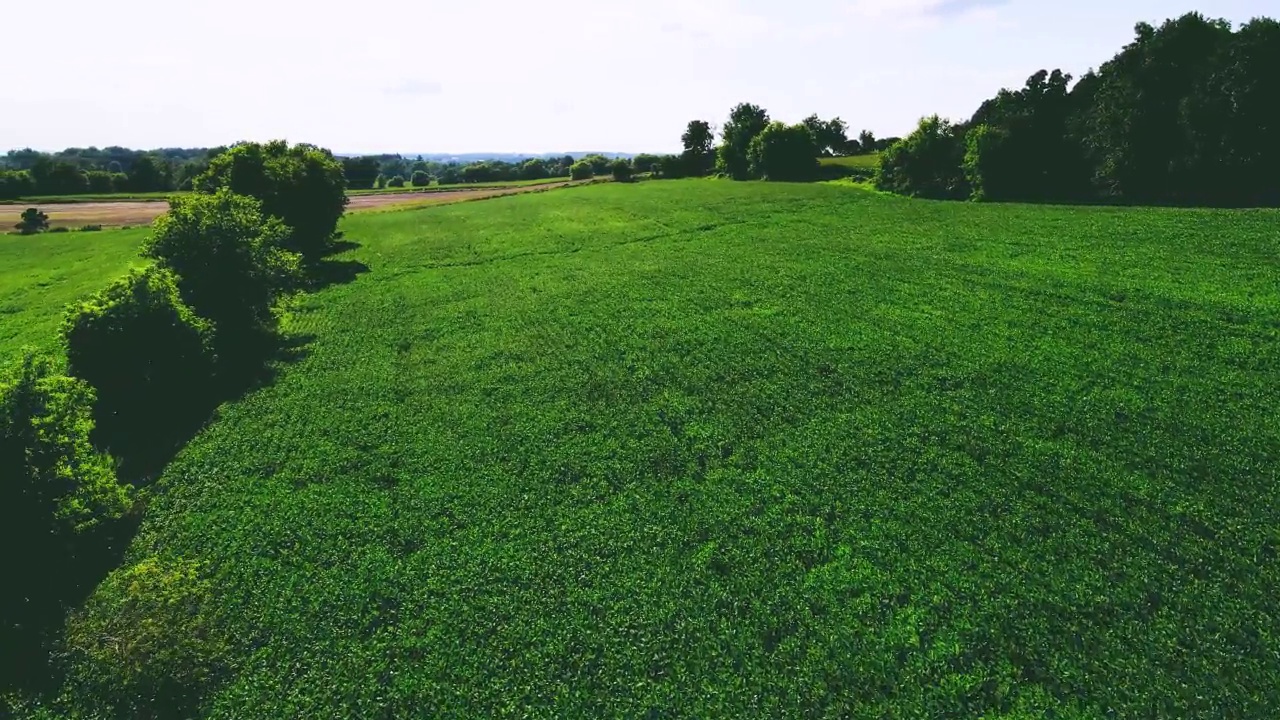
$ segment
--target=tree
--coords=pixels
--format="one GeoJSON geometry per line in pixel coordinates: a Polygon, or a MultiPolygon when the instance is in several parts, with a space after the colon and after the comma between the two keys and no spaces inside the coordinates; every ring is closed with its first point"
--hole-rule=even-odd
{"type": "Polygon", "coordinates": [[[753,139],[748,151],[751,173],[756,176],[778,181],[800,181],[813,179],[818,169],[818,146],[809,127],[805,124],[789,125],[779,122],[772,122],[758,135],[753,139]]]}
{"type": "Polygon", "coordinates": [[[300,257],[286,249],[291,237],[290,229],[277,217],[264,217],[264,204],[253,197],[234,194],[229,188],[221,188],[210,194],[197,194],[171,199],[170,211],[156,220],[153,233],[144,243],[144,254],[157,260],[159,265],[176,273],[181,300],[213,325],[215,348],[222,364],[256,360],[264,342],[270,341],[277,327],[275,301],[297,285],[300,278],[300,257]]]}
{"type": "Polygon", "coordinates": [[[225,188],[235,193],[256,198],[261,202],[262,212],[283,221],[291,230],[286,248],[314,262],[329,250],[348,201],[342,164],[327,150],[305,144],[290,146],[283,140],[264,144],[250,143],[239,144],[212,160],[208,171],[195,180],[197,192],[211,194],[225,188]]]}
{"type": "Polygon", "coordinates": [[[535,158],[527,160],[519,166],[518,174],[521,180],[537,180],[551,177],[550,171],[547,164],[544,160],[535,158]]]}
{"type": "Polygon", "coordinates": [[[406,183],[405,177],[397,175],[390,179],[387,183],[387,187],[396,188],[403,188],[406,183]]]}
{"type": "Polygon", "coordinates": [[[150,155],[143,155],[134,162],[128,173],[130,192],[153,192],[171,189],[169,182],[167,165],[157,158],[150,155]]]}
{"type": "Polygon", "coordinates": [[[90,171],[86,173],[87,187],[88,192],[104,194],[113,192],[114,184],[114,179],[111,173],[104,171],[90,171]]]}
{"type": "Polygon", "coordinates": [[[721,132],[722,142],[717,151],[717,169],[731,178],[741,180],[751,177],[748,151],[752,140],[769,125],[769,116],[766,110],[753,104],[744,103],[738,105],[732,110],[728,121],[721,132]]]}
{"type": "Polygon", "coordinates": [[[411,180],[412,185],[415,187],[426,187],[431,185],[433,179],[431,175],[425,171],[419,170],[413,173],[411,180]]]}
{"type": "Polygon", "coordinates": [[[688,125],[682,137],[683,152],[681,156],[685,165],[684,173],[690,175],[701,176],[709,174],[715,166],[715,133],[709,122],[698,120],[692,120],[688,125]]]}
{"type": "Polygon", "coordinates": [[[48,215],[37,208],[29,208],[21,214],[19,223],[15,226],[21,234],[26,235],[34,234],[49,229],[49,223],[48,215]]]}
{"type": "Polygon", "coordinates": [[[642,153],[634,156],[631,160],[632,169],[635,174],[654,172],[655,167],[660,161],[660,156],[646,153],[642,153]]]}
{"type": "Polygon", "coordinates": [[[630,182],[632,179],[632,170],[631,165],[627,160],[619,158],[612,163],[611,172],[613,179],[618,182],[630,182]]]}
{"type": "Polygon", "coordinates": [[[570,176],[572,180],[583,180],[592,178],[594,175],[594,171],[590,163],[584,161],[580,161],[573,164],[570,169],[570,176]]]}
{"type": "Polygon", "coordinates": [[[828,121],[823,121],[816,114],[810,116],[803,121],[803,125],[808,128],[821,155],[828,156],[844,154],[850,143],[848,136],[848,124],[838,117],[828,121]]]}
{"type": "Polygon", "coordinates": [[[963,130],[935,115],[921,120],[917,129],[909,136],[883,152],[875,183],[879,189],[906,195],[937,199],[967,199],[971,192],[962,168],[966,149],[963,130]]]}
{"type": "Polygon", "coordinates": [[[342,158],[342,163],[344,176],[348,187],[352,189],[372,189],[380,173],[380,162],[374,157],[357,157],[355,158],[342,158]]]}
{"type": "Polygon", "coordinates": [[[869,153],[877,150],[877,141],[873,132],[869,130],[864,130],[860,132],[858,139],[859,146],[862,152],[869,153]]]}

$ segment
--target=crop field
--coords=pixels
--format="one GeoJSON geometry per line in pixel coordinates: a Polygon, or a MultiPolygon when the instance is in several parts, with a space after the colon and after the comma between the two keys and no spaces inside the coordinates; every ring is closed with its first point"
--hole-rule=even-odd
{"type": "Polygon", "coordinates": [[[879,167],[879,153],[871,153],[869,154],[839,157],[828,157],[820,158],[820,163],[823,165],[869,169],[873,170],[879,167]]]}
{"type": "Polygon", "coordinates": [[[146,230],[140,228],[128,230],[43,234],[36,236],[0,235],[0,357],[7,359],[15,357],[23,345],[48,347],[56,335],[66,306],[100,290],[113,279],[127,272],[130,267],[147,263],[137,255],[146,230]]]}
{"type": "MultiPolygon", "coordinates": [[[[694,180],[600,185],[411,211],[351,215],[342,226],[367,274],[303,299],[286,324],[307,346],[271,385],[227,406],[166,470],[125,566],[158,560],[198,568],[227,651],[203,710],[217,717],[1270,717],[1280,705],[1280,561],[1280,293],[1280,213],[930,203],[829,184],[797,185],[694,180]]],[[[38,308],[27,300],[23,315],[5,314],[0,337],[25,339],[38,308]]],[[[102,253],[103,278],[130,260],[102,253]]],[[[38,271],[2,277],[6,292],[38,271]]],[[[128,234],[86,234],[125,245],[128,234]]]]}
{"type": "Polygon", "coordinates": [[[570,178],[565,177],[529,180],[509,181],[478,183],[434,184],[426,187],[418,187],[409,185],[399,188],[386,187],[377,189],[361,189],[348,191],[349,196],[372,195],[387,193],[430,193],[457,190],[498,188],[515,187],[523,187],[570,182],[570,178]]]}

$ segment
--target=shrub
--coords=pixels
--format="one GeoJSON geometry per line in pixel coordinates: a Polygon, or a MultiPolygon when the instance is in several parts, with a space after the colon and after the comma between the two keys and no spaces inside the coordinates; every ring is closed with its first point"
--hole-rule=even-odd
{"type": "Polygon", "coordinates": [[[165,444],[163,439],[186,410],[198,407],[197,397],[208,388],[214,367],[210,325],[181,301],[175,275],[168,269],[153,267],[143,271],[136,270],[70,310],[63,324],[70,373],[94,386],[97,396],[95,415],[100,443],[124,457],[165,444]]]}
{"type": "Polygon", "coordinates": [[[117,717],[190,717],[224,670],[230,645],[212,599],[213,587],[202,566],[193,562],[150,557],[111,574],[94,593],[82,611],[72,616],[67,627],[66,651],[73,664],[68,683],[73,701],[91,706],[85,710],[117,717]]]}
{"type": "Polygon", "coordinates": [[[433,180],[432,176],[428,173],[423,171],[415,171],[411,177],[411,182],[414,187],[425,187],[430,186],[433,180]]]}
{"type": "Polygon", "coordinates": [[[103,171],[90,171],[86,173],[88,191],[92,193],[111,193],[114,189],[113,177],[110,173],[103,171]]]}
{"type": "Polygon", "coordinates": [[[594,175],[594,171],[590,163],[580,161],[573,164],[570,169],[570,176],[572,180],[583,180],[592,178],[594,175]]]}
{"type": "Polygon", "coordinates": [[[117,482],[112,458],[95,450],[90,441],[94,392],[88,384],[57,372],[50,359],[27,353],[18,367],[0,377],[0,526],[0,546],[5,548],[4,582],[0,584],[0,647],[5,648],[7,662],[14,657],[8,652],[47,622],[60,620],[64,603],[78,584],[80,556],[91,533],[125,514],[131,503],[127,488],[117,482]]]}
{"type": "Polygon", "coordinates": [[[375,178],[373,188],[376,189],[383,189],[386,185],[386,179],[384,175],[380,174],[375,178]]]}
{"type": "Polygon", "coordinates": [[[62,233],[69,232],[69,228],[62,226],[51,228],[47,232],[54,233],[62,233]]]}
{"type": "Polygon", "coordinates": [[[403,188],[406,183],[404,176],[396,175],[390,179],[387,183],[387,187],[398,188],[403,188]]]}
{"type": "Polygon", "coordinates": [[[253,198],[237,195],[224,188],[210,195],[192,195],[172,199],[169,212],[156,220],[153,234],[144,242],[144,253],[177,274],[181,299],[202,317],[213,323],[215,346],[221,362],[253,358],[261,341],[269,340],[278,325],[273,308],[277,299],[298,285],[301,277],[299,256],[283,248],[290,237],[289,229],[277,218],[263,218],[261,203],[253,198]]]}
{"type": "Polygon", "coordinates": [[[906,195],[937,199],[964,199],[969,197],[970,190],[962,169],[965,153],[964,134],[961,129],[935,115],[921,120],[919,126],[910,136],[895,143],[881,155],[876,184],[879,189],[906,195]]]}
{"type": "Polygon", "coordinates": [[[49,223],[47,214],[36,208],[29,208],[22,212],[20,218],[20,222],[14,226],[20,233],[25,235],[34,234],[49,228],[49,223]]]}
{"type": "Polygon", "coordinates": [[[630,164],[627,160],[621,159],[616,159],[611,166],[611,171],[613,179],[618,182],[629,182],[632,178],[632,169],[630,164]]]}
{"type": "Polygon", "coordinates": [[[92,232],[99,231],[103,230],[103,226],[99,224],[90,224],[79,227],[79,231],[84,232],[92,232]]]}
{"type": "Polygon", "coordinates": [[[803,124],[789,126],[780,122],[772,122],[751,140],[747,154],[751,175],[771,180],[788,181],[800,181],[814,179],[819,167],[818,148],[811,130],[803,124]]]}
{"type": "Polygon", "coordinates": [[[264,213],[282,220],[290,229],[286,248],[311,259],[321,257],[328,251],[347,202],[343,165],[326,150],[303,144],[290,146],[282,140],[265,144],[245,143],[237,145],[213,159],[207,171],[195,179],[194,186],[198,192],[212,193],[222,188],[259,199],[264,213]]]}

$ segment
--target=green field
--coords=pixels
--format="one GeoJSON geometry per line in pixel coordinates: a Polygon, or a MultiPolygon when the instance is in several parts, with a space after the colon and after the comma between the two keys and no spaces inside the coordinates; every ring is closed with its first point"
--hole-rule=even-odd
{"type": "MultiPolygon", "coordinates": [[[[1049,717],[1269,717],[1280,705],[1280,562],[1280,382],[1279,213],[928,203],[839,186],[692,181],[603,185],[406,212],[353,215],[342,226],[369,273],[306,298],[287,324],[310,345],[274,384],[232,405],[169,466],[129,557],[201,562],[231,645],[229,671],[205,703],[215,717],[1049,717]]],[[[3,337],[24,339],[73,294],[0,275],[24,315],[5,315],[3,337]]],[[[101,280],[129,264],[125,232],[58,238],[103,243],[31,257],[61,266],[101,266],[101,280]]]]}
{"type": "Polygon", "coordinates": [[[823,165],[867,169],[874,170],[878,168],[879,164],[879,153],[869,153],[871,154],[837,157],[828,157],[820,158],[820,163],[823,165]]]}
{"type": "Polygon", "coordinates": [[[34,196],[25,198],[0,200],[0,205],[20,205],[24,206],[56,204],[144,201],[164,200],[174,196],[186,194],[187,191],[159,191],[142,193],[109,193],[49,196],[34,196]]]}
{"type": "Polygon", "coordinates": [[[146,262],[137,256],[147,229],[139,228],[89,233],[47,233],[34,236],[0,234],[0,358],[14,358],[23,345],[50,347],[57,333],[66,306],[102,289],[111,280],[124,273],[133,265],[142,265],[146,262]]]}

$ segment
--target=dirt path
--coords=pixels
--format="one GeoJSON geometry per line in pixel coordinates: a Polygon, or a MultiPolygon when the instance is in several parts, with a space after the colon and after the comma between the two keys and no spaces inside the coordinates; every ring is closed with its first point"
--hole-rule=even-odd
{"type": "MultiPolygon", "coordinates": [[[[168,209],[166,201],[117,201],[110,202],[61,203],[39,206],[49,217],[51,227],[64,227],[77,228],[87,225],[101,225],[105,227],[114,227],[147,225],[168,209]]],[[[384,193],[352,196],[347,211],[361,212],[391,207],[404,208],[421,207],[531,192],[537,192],[579,184],[591,181],[568,181],[527,186],[497,187],[431,192],[384,193]]],[[[0,227],[17,222],[21,213],[27,206],[20,205],[0,205],[0,227]],[[13,223],[7,222],[11,214],[13,223]]]]}

